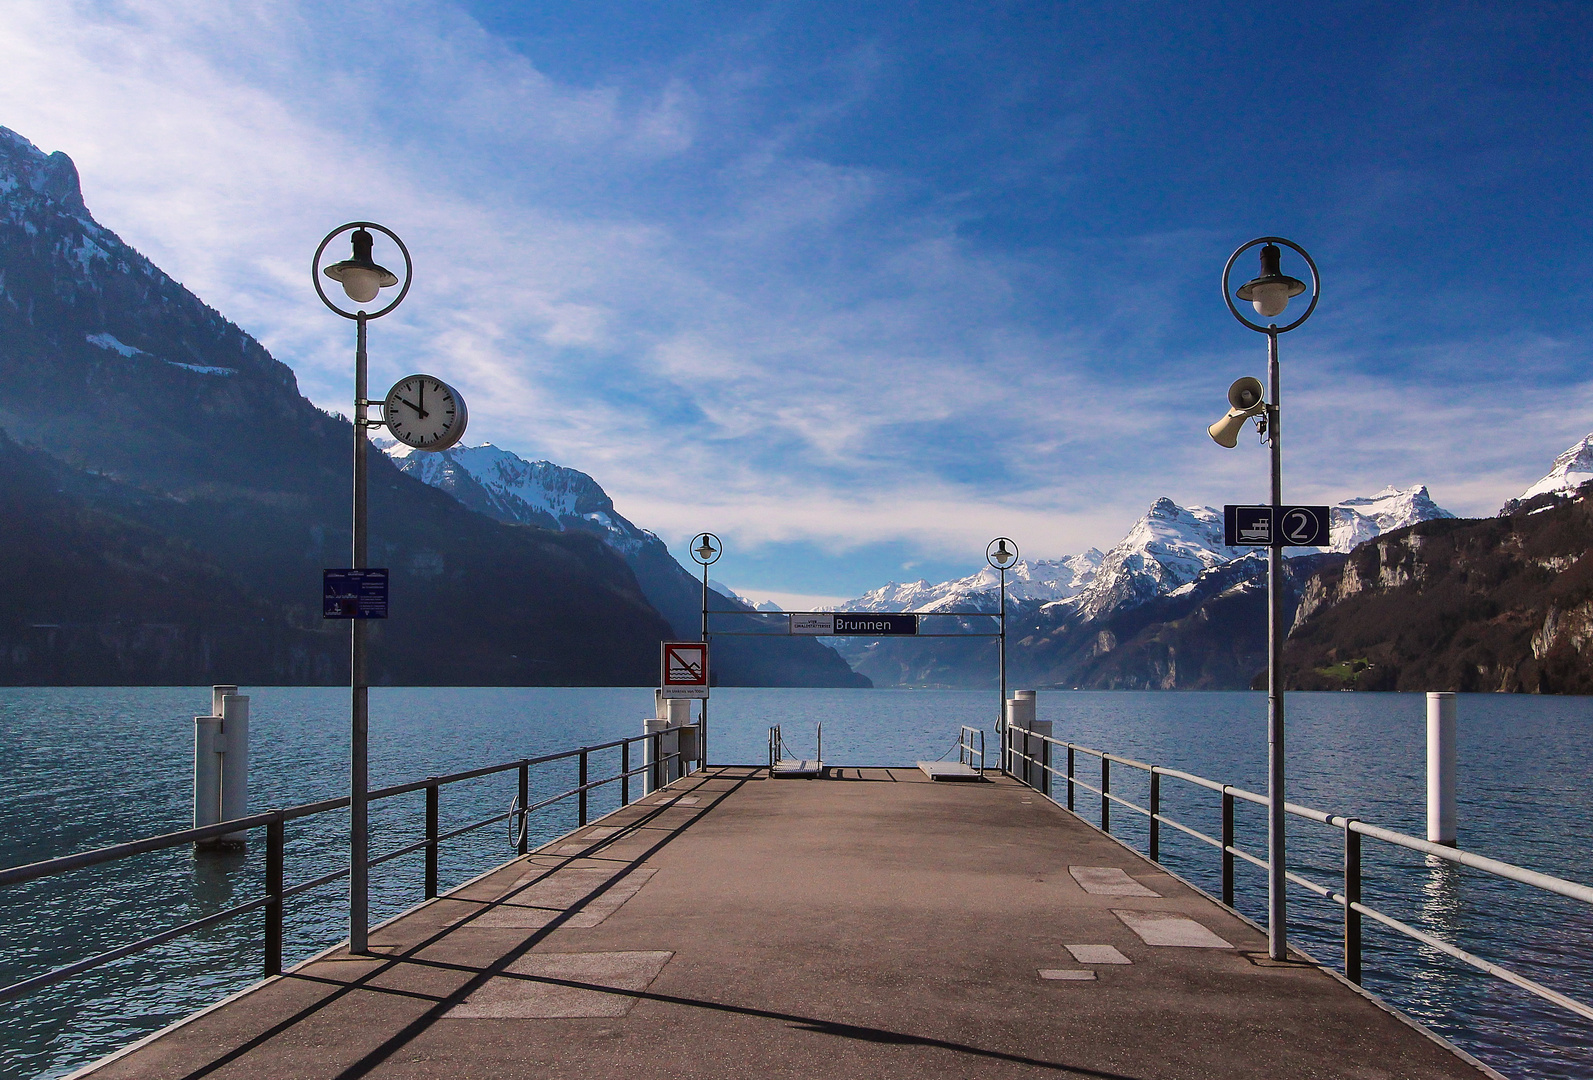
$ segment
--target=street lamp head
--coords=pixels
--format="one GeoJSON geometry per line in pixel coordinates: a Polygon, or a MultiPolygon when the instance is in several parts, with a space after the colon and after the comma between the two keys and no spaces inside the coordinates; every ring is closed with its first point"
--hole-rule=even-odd
{"type": "Polygon", "coordinates": [[[718,537],[711,533],[705,532],[693,538],[695,545],[689,549],[694,561],[705,567],[717,561],[722,553],[723,546],[718,537]]]}
{"type": "Polygon", "coordinates": [[[1240,300],[1251,301],[1256,311],[1265,318],[1272,318],[1282,313],[1286,308],[1290,299],[1304,292],[1306,287],[1302,281],[1282,273],[1280,266],[1281,249],[1274,244],[1268,243],[1260,249],[1261,274],[1242,286],[1235,293],[1240,300]]]}
{"type": "Polygon", "coordinates": [[[373,238],[371,233],[362,227],[352,232],[352,258],[323,269],[326,276],[340,283],[348,297],[356,303],[367,303],[375,299],[380,289],[398,284],[397,275],[373,261],[373,238]]]}
{"type": "Polygon", "coordinates": [[[1007,538],[999,537],[987,544],[987,562],[994,568],[1004,571],[1013,567],[1018,560],[1019,552],[1016,543],[1007,538]]]}

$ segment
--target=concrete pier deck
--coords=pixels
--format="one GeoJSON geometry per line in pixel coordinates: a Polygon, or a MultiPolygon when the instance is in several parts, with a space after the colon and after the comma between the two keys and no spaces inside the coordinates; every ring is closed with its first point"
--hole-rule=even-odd
{"type": "Polygon", "coordinates": [[[1246,922],[1012,780],[937,785],[916,769],[832,770],[832,780],[771,780],[761,768],[716,768],[693,776],[374,932],[374,959],[333,953],[150,1039],[94,1069],[95,1079],[382,1078],[469,1080],[596,1077],[1083,1077],[1103,1080],[1343,1078],[1417,1080],[1491,1075],[1308,963],[1268,964],[1264,937],[1246,922]]]}

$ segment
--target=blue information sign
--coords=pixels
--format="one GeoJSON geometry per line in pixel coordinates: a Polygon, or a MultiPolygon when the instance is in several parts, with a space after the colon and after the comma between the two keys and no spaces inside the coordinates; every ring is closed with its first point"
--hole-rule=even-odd
{"type": "Polygon", "coordinates": [[[323,619],[384,619],[388,617],[389,573],[388,568],[365,568],[361,569],[324,569],[323,574],[323,619]]]}

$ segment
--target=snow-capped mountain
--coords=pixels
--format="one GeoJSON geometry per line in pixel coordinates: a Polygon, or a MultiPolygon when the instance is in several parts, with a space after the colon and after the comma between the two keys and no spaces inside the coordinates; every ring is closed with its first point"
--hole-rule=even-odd
{"type": "Polygon", "coordinates": [[[778,612],[783,610],[780,606],[772,601],[759,602],[735,592],[729,587],[711,577],[708,582],[710,589],[738,602],[753,610],[763,612],[778,612]]]}
{"type": "MultiPolygon", "coordinates": [[[[967,577],[937,584],[924,580],[908,583],[893,582],[835,607],[841,611],[908,611],[929,613],[939,611],[996,611],[999,605],[1000,572],[987,566],[967,577]]],[[[1101,552],[1093,548],[1084,553],[1059,560],[1021,560],[1007,571],[1008,600],[1048,602],[1076,595],[1092,580],[1103,557],[1101,552]]]]}
{"type": "MultiPolygon", "coordinates": [[[[1224,543],[1222,510],[1203,506],[1185,507],[1163,497],[1105,555],[1095,549],[1059,560],[1021,562],[1008,573],[1008,600],[1028,601],[1043,608],[1051,618],[1085,622],[1190,587],[1204,573],[1252,553],[1252,548],[1228,548],[1224,543]]],[[[1329,551],[1345,552],[1378,534],[1422,521],[1455,516],[1435,504],[1424,485],[1406,489],[1386,488],[1372,496],[1346,499],[1333,507],[1329,551]]],[[[998,604],[999,573],[987,567],[965,578],[934,584],[927,581],[888,584],[836,607],[846,611],[994,611],[998,604]]],[[[1290,556],[1306,556],[1318,549],[1297,549],[1290,556]]],[[[1265,562],[1252,560],[1263,574],[1265,562]]]]}
{"type": "Polygon", "coordinates": [[[611,548],[629,557],[650,544],[661,544],[656,535],[631,523],[615,510],[612,500],[590,475],[546,461],[529,461],[489,443],[471,447],[458,447],[438,453],[415,451],[385,438],[375,441],[398,465],[401,471],[448,492],[465,504],[502,520],[563,531],[571,527],[598,533],[611,548]]]}
{"type": "Polygon", "coordinates": [[[1089,585],[1077,595],[1046,607],[1065,606],[1082,618],[1092,618],[1112,609],[1133,606],[1193,581],[1205,570],[1223,564],[1244,552],[1223,545],[1223,511],[1203,506],[1185,508],[1164,497],[1156,502],[1120,542],[1107,552],[1089,585]]]}
{"type": "Polygon", "coordinates": [[[1556,457],[1550,470],[1545,476],[1525,490],[1514,502],[1519,504],[1541,495],[1552,493],[1569,493],[1593,478],[1593,434],[1590,434],[1556,457]]]}

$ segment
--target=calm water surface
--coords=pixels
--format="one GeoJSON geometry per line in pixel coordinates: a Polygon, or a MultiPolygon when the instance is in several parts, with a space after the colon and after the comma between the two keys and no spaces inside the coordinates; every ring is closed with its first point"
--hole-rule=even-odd
{"type": "MultiPolygon", "coordinates": [[[[187,827],[191,814],[192,715],[209,709],[209,688],[0,688],[0,864],[12,865],[187,827]]],[[[1462,846],[1585,882],[1593,796],[1587,749],[1593,733],[1593,699],[1495,696],[1460,699],[1462,846]]],[[[261,916],[251,913],[0,1007],[0,1072],[9,1077],[56,1077],[258,979],[261,916]]],[[[246,901],[263,891],[262,848],[257,842],[246,854],[221,857],[171,850],[0,891],[0,982],[6,983],[246,901]]],[[[370,774],[376,787],[636,734],[653,701],[648,689],[373,689],[370,774]]],[[[1587,908],[1365,840],[1367,902],[1584,1000],[1593,997],[1593,921],[1587,908]]],[[[767,726],[781,722],[793,752],[811,755],[821,720],[826,761],[839,764],[907,764],[952,750],[961,723],[992,729],[997,695],[988,692],[721,689],[710,704],[711,756],[715,762],[756,762],[765,758],[767,726]]],[[[1506,985],[1368,924],[1364,960],[1366,986],[1512,1077],[1593,1077],[1593,1027],[1506,985]]],[[[1424,699],[1418,695],[1296,694],[1289,697],[1290,800],[1419,834],[1424,830],[1424,699]]],[[[1041,693],[1039,709],[1060,737],[1262,791],[1265,783],[1265,697],[1259,694],[1041,693]]],[[[251,693],[251,810],[338,796],[346,790],[347,690],[255,687],[251,693]]],[[[343,937],[343,881],[290,899],[285,961],[308,957],[343,937]]],[[[289,884],[335,870],[348,823],[343,812],[287,825],[289,884]]],[[[1290,869],[1340,889],[1341,833],[1291,819],[1290,869]]],[[[442,796],[443,831],[508,808],[515,784],[513,773],[450,786],[442,796]]],[[[481,873],[513,853],[501,823],[443,845],[443,887],[481,873]]],[[[1293,940],[1323,960],[1339,958],[1340,910],[1297,889],[1290,894],[1293,940]]],[[[421,899],[423,860],[418,853],[372,870],[373,917],[394,915],[421,899]]],[[[372,807],[373,853],[399,848],[423,833],[423,796],[416,792],[372,807]]],[[[1219,888],[1217,853],[1171,829],[1163,829],[1163,861],[1210,892],[1219,888]]],[[[1168,779],[1163,786],[1163,810],[1208,833],[1218,830],[1219,808],[1212,793],[1168,779]]],[[[1264,876],[1241,863],[1237,906],[1255,918],[1265,915],[1264,876]]],[[[1239,804],[1238,841],[1264,855],[1264,808],[1239,804]]],[[[574,827],[574,808],[559,806],[537,818],[533,840],[549,839],[574,827]]],[[[534,773],[534,796],[565,790],[575,780],[573,763],[534,773]]],[[[1114,807],[1113,832],[1144,848],[1143,818],[1114,807]]],[[[1143,803],[1147,787],[1139,773],[1117,766],[1113,791],[1143,803]]],[[[594,816],[618,805],[613,786],[594,798],[594,816]]],[[[1100,800],[1080,791],[1078,809],[1093,820],[1100,800]]],[[[1080,778],[1096,783],[1099,766],[1081,757],[1080,778]]],[[[594,777],[614,766],[593,761],[594,777]]]]}

